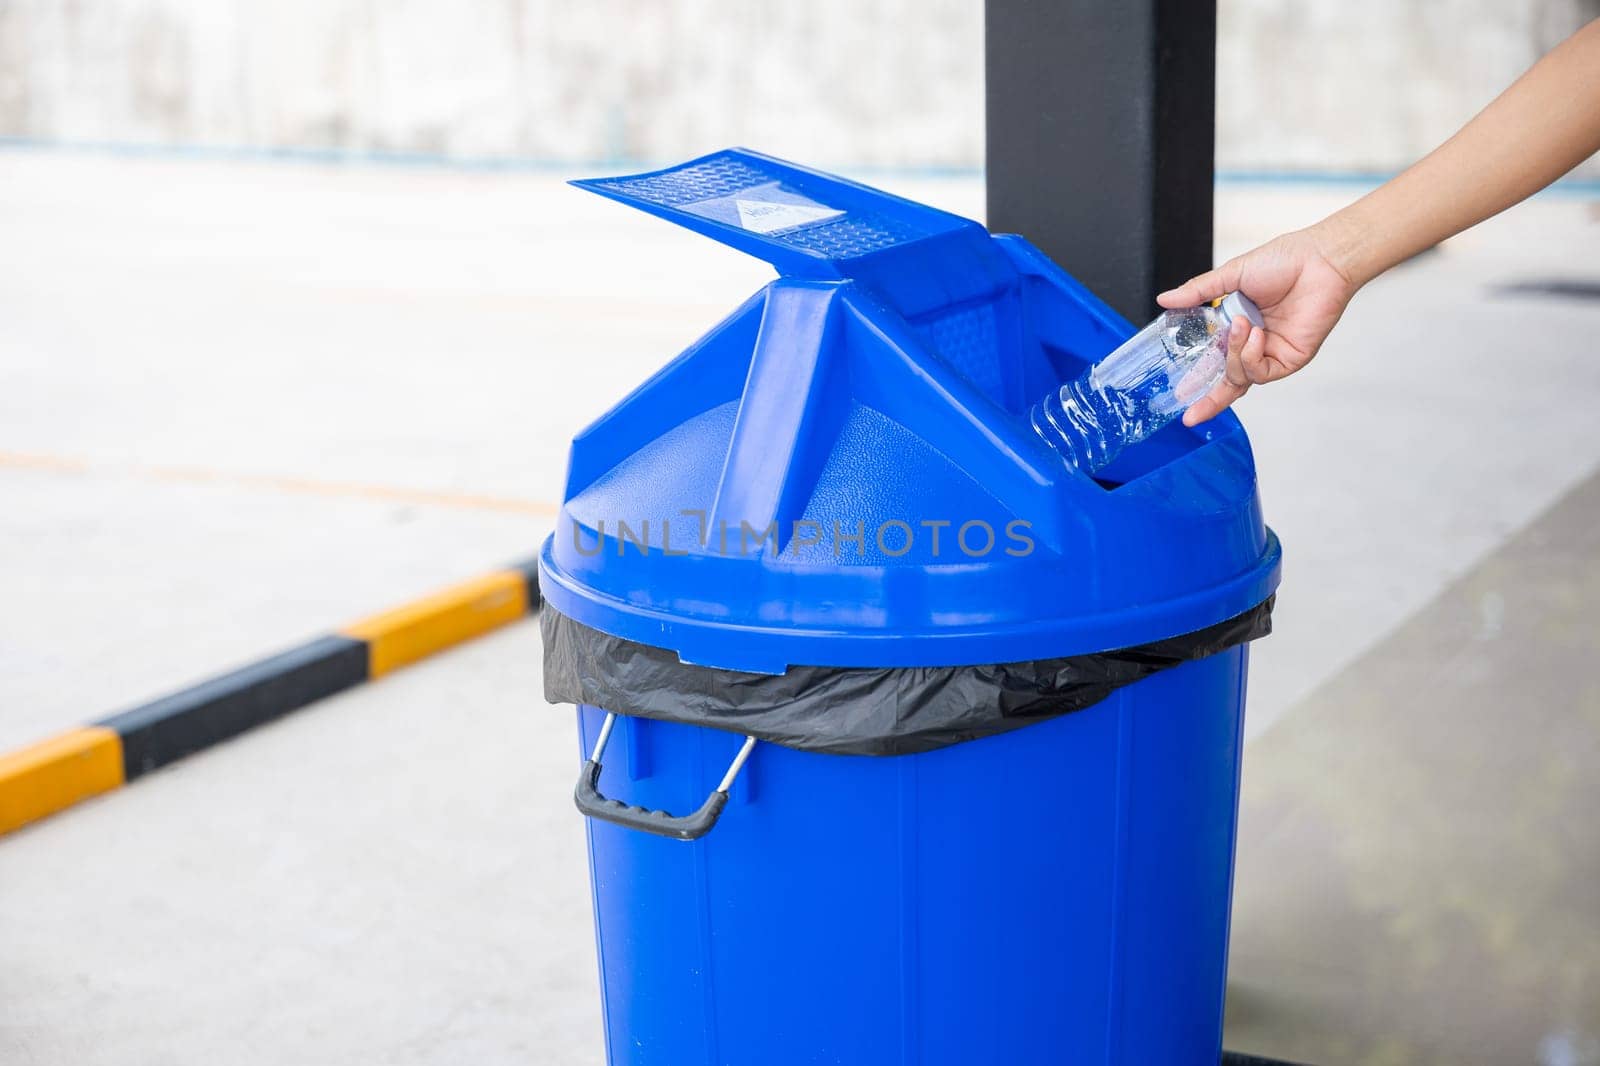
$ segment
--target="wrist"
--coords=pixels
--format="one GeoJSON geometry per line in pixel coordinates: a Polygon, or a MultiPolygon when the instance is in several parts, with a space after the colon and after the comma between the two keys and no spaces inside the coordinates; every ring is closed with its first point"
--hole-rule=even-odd
{"type": "Polygon", "coordinates": [[[1355,209],[1360,205],[1353,205],[1309,227],[1306,232],[1326,262],[1348,283],[1352,294],[1385,269],[1370,228],[1355,209]]]}

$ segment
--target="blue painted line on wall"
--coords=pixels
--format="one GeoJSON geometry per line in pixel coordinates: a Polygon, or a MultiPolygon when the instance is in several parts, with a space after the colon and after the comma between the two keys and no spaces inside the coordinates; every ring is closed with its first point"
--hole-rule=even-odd
{"type": "Polygon", "coordinates": [[[306,147],[283,147],[141,142],[58,141],[0,135],[0,150],[30,150],[76,154],[204,160],[274,162],[336,166],[388,166],[486,171],[566,172],[596,165],[623,167],[639,165],[636,161],[616,161],[603,164],[584,164],[564,161],[509,157],[451,157],[438,154],[306,147]]]}
{"type": "MultiPolygon", "coordinates": [[[[525,157],[451,156],[433,153],[305,147],[281,147],[179,143],[95,141],[63,141],[0,135],[0,150],[13,150],[206,160],[272,162],[336,166],[390,166],[407,168],[518,173],[603,173],[647,170],[658,163],[642,159],[538,159],[525,157]]],[[[1222,169],[1215,174],[1218,185],[1266,185],[1371,188],[1393,177],[1396,172],[1239,169],[1222,169]]],[[[925,165],[899,166],[877,165],[851,165],[846,168],[859,176],[890,176],[918,179],[980,179],[984,173],[981,167],[925,165]]],[[[1600,199],[1600,179],[1563,179],[1538,195],[1600,199]]]]}
{"type": "MultiPolygon", "coordinates": [[[[1219,170],[1216,175],[1217,184],[1315,186],[1344,186],[1374,188],[1396,176],[1399,172],[1282,171],[1260,170],[1219,170]]],[[[1536,195],[1576,196],[1582,198],[1600,197],[1600,179],[1562,179],[1536,195]]]]}
{"type": "MultiPolygon", "coordinates": [[[[624,158],[560,159],[490,156],[454,156],[432,153],[353,149],[146,142],[90,141],[63,141],[0,135],[0,149],[144,158],[271,162],[336,166],[366,166],[473,171],[578,174],[641,171],[664,165],[661,161],[624,158]]],[[[856,174],[935,178],[982,178],[982,168],[963,166],[896,166],[850,165],[856,174]]]]}

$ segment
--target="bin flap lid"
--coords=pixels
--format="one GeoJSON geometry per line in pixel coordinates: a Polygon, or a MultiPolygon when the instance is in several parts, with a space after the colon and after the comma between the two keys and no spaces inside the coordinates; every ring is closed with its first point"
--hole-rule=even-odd
{"type": "Polygon", "coordinates": [[[993,246],[988,232],[977,222],[860,184],[735,147],[665,169],[626,176],[578,180],[571,183],[668,220],[768,262],[784,276],[817,280],[854,279],[873,289],[900,312],[908,314],[993,292],[1016,276],[993,246]]]}

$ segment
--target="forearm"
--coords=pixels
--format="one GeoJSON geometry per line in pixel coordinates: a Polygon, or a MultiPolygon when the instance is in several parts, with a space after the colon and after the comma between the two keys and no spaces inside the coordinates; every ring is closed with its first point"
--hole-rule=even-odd
{"type": "Polygon", "coordinates": [[[1595,20],[1549,53],[1453,137],[1403,173],[1313,228],[1330,261],[1357,287],[1392,266],[1512,206],[1558,179],[1600,148],[1600,20],[1595,20]]]}

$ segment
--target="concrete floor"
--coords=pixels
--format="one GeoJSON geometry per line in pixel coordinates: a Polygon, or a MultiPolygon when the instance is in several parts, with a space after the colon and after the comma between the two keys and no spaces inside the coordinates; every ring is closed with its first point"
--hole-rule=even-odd
{"type": "Polygon", "coordinates": [[[1592,669],[1600,654],[1600,476],[1594,476],[1474,568],[1256,741],[1246,760],[1229,995],[1229,1046],[1307,1062],[1408,1066],[1532,1063],[1556,1066],[1600,1063],[1600,841],[1594,829],[1600,799],[1600,683],[1592,669]]]}
{"type": "MultiPolygon", "coordinates": [[[[768,278],[766,268],[709,242],[564,187],[557,177],[2,153],[0,173],[0,747],[25,742],[531,551],[549,527],[571,434],[768,278]]],[[[296,716],[0,842],[0,1061],[110,1063],[229,1061],[595,1062],[598,1029],[580,829],[568,801],[575,743],[568,714],[539,700],[537,634],[526,624],[296,716]]],[[[1600,304],[1497,295],[1497,285],[1538,277],[1591,277],[1600,252],[1597,204],[1555,197],[1537,201],[1396,271],[1363,294],[1310,373],[1245,399],[1268,515],[1287,548],[1277,633],[1253,653],[1250,766],[1281,759],[1292,791],[1291,728],[1400,627],[1600,464],[1600,421],[1587,415],[1600,367],[1581,353],[1600,328],[1600,304]]],[[[1346,980],[1385,986],[1382,949],[1352,955],[1233,1022],[1252,1048],[1315,1057],[1298,1038],[1369,1023],[1326,991],[1346,980]]],[[[1356,190],[1226,185],[1219,194],[1219,254],[1313,219],[1356,190]]],[[[1247,799],[1235,973],[1275,983],[1273,925],[1271,860],[1250,849],[1260,810],[1247,799]]],[[[976,179],[883,181],[895,190],[976,216],[982,207],[976,179]]],[[[1551,666],[1556,691],[1578,691],[1582,661],[1551,666]]],[[[1428,1003],[1426,982],[1408,980],[1395,1003],[1428,1003]]]]}
{"type": "Polygon", "coordinates": [[[210,1063],[598,1063],[600,1029],[583,828],[570,803],[578,749],[572,714],[546,707],[540,697],[538,627],[523,623],[166,769],[145,782],[8,837],[0,847],[0,1060],[11,1065],[210,1063]]]}

